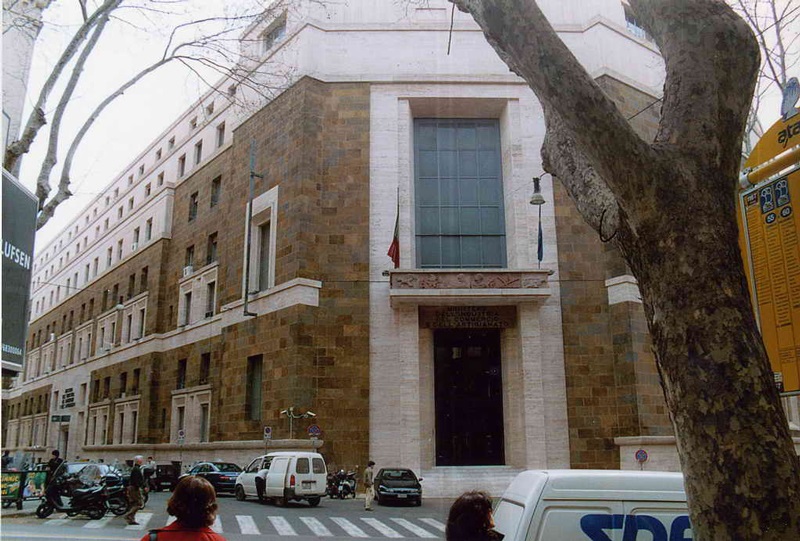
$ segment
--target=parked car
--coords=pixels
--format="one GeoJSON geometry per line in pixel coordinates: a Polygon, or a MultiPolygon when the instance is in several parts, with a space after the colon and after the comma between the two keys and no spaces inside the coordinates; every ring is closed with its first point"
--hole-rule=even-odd
{"type": "Polygon", "coordinates": [[[275,452],[255,458],[236,479],[235,495],[237,500],[242,501],[249,497],[256,497],[261,501],[273,501],[283,506],[290,500],[305,500],[313,507],[317,506],[326,490],[327,469],[322,455],[311,452],[275,452]]]}
{"type": "Polygon", "coordinates": [[[382,468],[375,477],[374,482],[376,489],[376,501],[380,505],[390,502],[410,502],[417,506],[421,506],[422,492],[421,482],[424,478],[418,478],[411,469],[403,468],[382,468]]]}
{"type": "Polygon", "coordinates": [[[185,474],[181,476],[194,475],[204,478],[210,482],[217,493],[224,492],[228,492],[233,493],[235,490],[236,480],[243,469],[236,464],[224,462],[201,462],[196,464],[185,474]]]}
{"type": "Polygon", "coordinates": [[[150,490],[155,491],[160,491],[164,489],[173,490],[177,484],[180,474],[181,462],[175,461],[170,462],[156,462],[155,471],[150,477],[149,482],[150,490]]]}

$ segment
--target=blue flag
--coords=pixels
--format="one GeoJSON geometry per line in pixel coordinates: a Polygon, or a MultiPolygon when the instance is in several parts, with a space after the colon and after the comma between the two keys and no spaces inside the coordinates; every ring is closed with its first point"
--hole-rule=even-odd
{"type": "Polygon", "coordinates": [[[542,230],[541,223],[539,223],[538,236],[538,243],[537,254],[539,265],[539,267],[543,258],[543,235],[542,230]]]}

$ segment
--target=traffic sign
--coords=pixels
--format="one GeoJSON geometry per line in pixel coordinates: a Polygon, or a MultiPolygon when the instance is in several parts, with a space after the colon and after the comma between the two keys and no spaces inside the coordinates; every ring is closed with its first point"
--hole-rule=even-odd
{"type": "Polygon", "coordinates": [[[52,415],[51,418],[51,422],[60,422],[58,423],[66,422],[70,422],[71,416],[69,415],[52,415]]]}
{"type": "Polygon", "coordinates": [[[184,439],[185,437],[185,430],[183,429],[179,429],[177,434],[179,439],[184,439]]]}
{"type": "Polygon", "coordinates": [[[321,429],[318,425],[314,424],[313,424],[308,427],[307,432],[309,436],[314,437],[319,437],[322,433],[321,429]]]}
{"type": "Polygon", "coordinates": [[[271,440],[272,438],[272,427],[268,426],[264,426],[263,429],[263,436],[264,440],[271,440]]]}
{"type": "Polygon", "coordinates": [[[643,463],[647,461],[648,459],[648,454],[644,449],[640,449],[635,452],[635,458],[639,463],[643,463]]]}

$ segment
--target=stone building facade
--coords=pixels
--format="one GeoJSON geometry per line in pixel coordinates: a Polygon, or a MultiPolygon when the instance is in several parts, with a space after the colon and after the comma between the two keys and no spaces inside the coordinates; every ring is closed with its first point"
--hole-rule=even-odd
{"type": "MultiPolygon", "coordinates": [[[[619,449],[624,438],[667,439],[673,434],[658,382],[636,284],[621,259],[585,225],[557,179],[542,178],[544,259],[537,261],[538,214],[529,203],[532,176],[542,176],[539,148],[545,131],[541,107],[527,86],[504,66],[467,15],[455,13],[452,55],[445,54],[451,14],[449,3],[436,1],[407,9],[363,0],[324,9],[312,3],[250,28],[247,43],[264,43],[263,60],[293,66],[292,83],[273,99],[257,104],[245,85],[223,81],[172,124],[36,257],[26,370],[3,398],[4,443],[21,461],[43,459],[57,444],[71,458],[129,459],[135,453],[184,462],[217,457],[243,464],[267,447],[316,446],[336,466],[403,465],[421,472],[429,495],[451,495],[472,485],[498,492],[522,468],[626,468],[619,449]],[[399,266],[387,254],[397,223],[399,266]],[[290,421],[282,412],[290,407],[317,417],[290,421]],[[322,428],[321,440],[309,442],[305,431],[312,422],[322,428]],[[43,413],[71,416],[59,426],[42,420],[43,413]],[[263,439],[264,427],[273,429],[269,445],[263,439]]],[[[615,0],[595,0],[571,11],[561,2],[541,2],[553,25],[645,138],[656,123],[660,59],[654,45],[626,26],[624,5],[615,0]]]]}

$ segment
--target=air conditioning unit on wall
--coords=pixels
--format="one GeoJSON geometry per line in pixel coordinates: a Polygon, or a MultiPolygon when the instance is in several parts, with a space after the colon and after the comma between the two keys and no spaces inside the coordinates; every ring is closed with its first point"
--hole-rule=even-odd
{"type": "Polygon", "coordinates": [[[192,265],[190,265],[183,268],[183,277],[186,277],[192,274],[194,270],[192,265]]]}
{"type": "Polygon", "coordinates": [[[136,251],[138,248],[138,244],[137,242],[133,242],[131,246],[131,250],[134,251],[136,251]]]}

